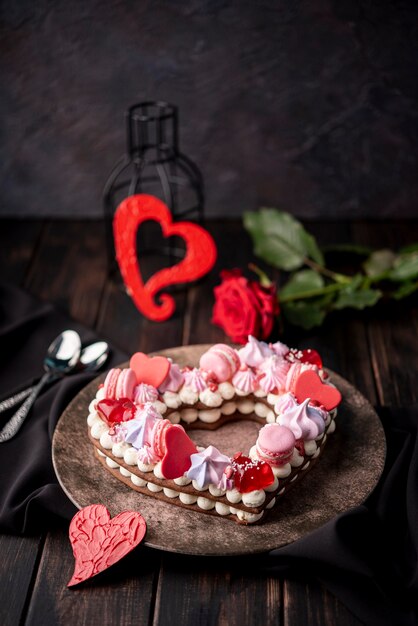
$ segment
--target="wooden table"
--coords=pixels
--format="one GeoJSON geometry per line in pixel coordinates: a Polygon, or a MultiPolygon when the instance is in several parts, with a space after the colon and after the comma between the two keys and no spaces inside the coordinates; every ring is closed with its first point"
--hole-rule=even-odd
{"type": "MultiPolygon", "coordinates": [[[[315,581],[281,579],[258,574],[249,558],[191,558],[141,548],[141,558],[131,555],[97,580],[74,592],[66,589],[72,571],[73,559],[67,536],[67,523],[34,537],[0,536],[0,625],[28,624],[134,625],[163,624],[244,626],[248,624],[282,625],[323,624],[353,625],[360,623],[336,598],[315,581]]],[[[163,325],[144,320],[119,285],[107,277],[104,226],[98,221],[30,221],[2,220],[0,224],[0,265],[3,277],[60,308],[128,352],[139,350],[146,352],[183,344],[224,341],[223,333],[209,323],[212,303],[212,288],[218,280],[218,270],[225,267],[245,267],[252,258],[250,242],[238,223],[213,222],[209,225],[219,247],[219,259],[215,270],[207,280],[176,296],[178,313],[163,325]]],[[[353,311],[332,316],[325,328],[307,333],[291,331],[283,338],[291,344],[319,348],[326,364],[356,385],[372,403],[379,405],[404,406],[417,401],[418,387],[418,342],[414,341],[418,326],[418,300],[413,297],[407,303],[382,306],[377,310],[360,313],[353,311]]],[[[327,222],[308,225],[322,244],[352,241],[377,247],[397,247],[418,240],[418,221],[410,222],[327,222]]]]}

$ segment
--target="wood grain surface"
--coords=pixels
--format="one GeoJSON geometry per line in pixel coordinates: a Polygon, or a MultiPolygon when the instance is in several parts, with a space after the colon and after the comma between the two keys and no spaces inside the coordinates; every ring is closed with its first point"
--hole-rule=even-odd
{"type": "MultiPolygon", "coordinates": [[[[175,622],[187,626],[256,624],[298,626],[302,624],[352,626],[361,622],[318,582],[304,579],[302,571],[298,580],[257,574],[257,557],[206,558],[181,556],[141,547],[141,560],[134,554],[104,574],[101,579],[75,592],[65,589],[74,564],[67,536],[66,523],[33,537],[1,536],[0,594],[0,623],[6,626],[74,624],[166,625],[175,622]]],[[[0,256],[3,277],[72,314],[79,321],[91,325],[128,353],[139,349],[148,352],[169,346],[225,341],[224,333],[208,323],[212,301],[211,289],[217,281],[218,269],[245,266],[252,259],[250,243],[237,223],[213,222],[209,227],[219,246],[220,256],[215,269],[206,282],[195,285],[178,296],[177,315],[164,325],[153,324],[142,319],[117,281],[106,277],[103,230],[100,222],[24,222],[9,220],[0,222],[0,256]],[[49,269],[55,262],[58,279],[49,269]]],[[[347,312],[331,316],[325,327],[308,332],[288,330],[283,339],[293,346],[318,348],[328,366],[348,380],[374,405],[406,406],[417,400],[418,366],[415,337],[418,324],[418,299],[413,297],[407,303],[381,306],[372,312],[347,312]]],[[[399,247],[418,240],[418,222],[328,222],[308,224],[322,244],[351,241],[379,247],[399,247]]]]}

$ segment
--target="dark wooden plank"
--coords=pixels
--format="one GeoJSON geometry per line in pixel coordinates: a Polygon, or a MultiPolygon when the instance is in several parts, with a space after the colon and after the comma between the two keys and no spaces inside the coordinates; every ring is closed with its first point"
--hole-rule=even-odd
{"type": "Polygon", "coordinates": [[[42,549],[42,539],[40,535],[32,537],[24,537],[9,535],[0,535],[0,552],[1,556],[0,575],[1,600],[0,605],[0,623],[4,626],[14,626],[19,623],[30,594],[32,581],[36,571],[39,556],[42,549]]]}
{"type": "MultiPolygon", "coordinates": [[[[405,406],[418,400],[418,346],[415,340],[418,322],[418,301],[415,295],[404,301],[383,303],[368,314],[367,335],[372,358],[372,365],[380,404],[385,405],[405,406]]],[[[380,248],[387,247],[394,249],[418,241],[418,221],[400,223],[396,222],[376,223],[357,222],[353,224],[353,231],[356,241],[380,248]]]]}
{"type": "Polygon", "coordinates": [[[40,298],[51,302],[77,320],[89,326],[94,326],[100,306],[101,298],[106,276],[105,236],[103,223],[99,221],[53,221],[47,223],[40,240],[36,256],[25,281],[26,288],[40,298]]]}
{"type": "Polygon", "coordinates": [[[293,581],[284,581],[284,593],[283,597],[284,623],[287,626],[298,626],[304,624],[309,624],[309,626],[360,626],[361,622],[335,597],[314,580],[310,580],[309,583],[293,581]]]}
{"type": "Polygon", "coordinates": [[[180,559],[171,555],[165,555],[163,567],[158,586],[153,626],[175,623],[184,626],[207,626],[211,625],[224,626],[242,626],[246,624],[254,624],[277,625],[281,624],[281,586],[279,580],[259,573],[252,560],[244,559],[198,559],[186,558],[180,559]]]}
{"type": "Polygon", "coordinates": [[[154,569],[155,560],[159,561],[158,553],[140,547],[110,569],[88,582],[78,589],[69,590],[66,586],[72,575],[74,564],[72,552],[66,529],[57,529],[48,533],[37,576],[34,587],[33,595],[25,624],[39,626],[77,624],[81,626],[91,626],[97,624],[104,626],[112,626],[116,624],[123,626],[146,626],[149,622],[149,615],[153,597],[154,569]]]}
{"type": "Polygon", "coordinates": [[[0,223],[0,275],[2,280],[6,280],[18,285],[21,284],[27,272],[33,257],[39,237],[43,228],[43,220],[26,220],[2,219],[0,223]]]}

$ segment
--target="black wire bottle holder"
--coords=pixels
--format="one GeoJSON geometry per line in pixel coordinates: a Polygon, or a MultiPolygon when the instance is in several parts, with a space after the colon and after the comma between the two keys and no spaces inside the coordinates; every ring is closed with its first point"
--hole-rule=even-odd
{"type": "MultiPolygon", "coordinates": [[[[165,202],[171,212],[174,221],[185,219],[202,223],[204,216],[204,186],[202,174],[194,162],[179,150],[178,125],[178,109],[174,105],[159,101],[148,101],[133,105],[126,112],[126,152],[116,163],[105,184],[103,195],[103,203],[106,228],[108,267],[109,274],[113,274],[117,268],[113,237],[113,216],[118,205],[126,197],[140,193],[150,193],[165,202]]],[[[169,240],[167,244],[157,249],[151,244],[141,250],[141,254],[155,254],[167,256],[171,265],[175,259],[184,257],[184,252],[169,240]]]]}

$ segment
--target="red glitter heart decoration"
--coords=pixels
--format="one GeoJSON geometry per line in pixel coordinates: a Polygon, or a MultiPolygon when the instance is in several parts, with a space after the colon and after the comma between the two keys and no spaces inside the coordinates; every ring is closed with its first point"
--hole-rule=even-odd
{"type": "Polygon", "coordinates": [[[128,421],[134,418],[136,410],[135,404],[130,400],[126,398],[114,399],[105,398],[97,402],[96,409],[102,419],[110,426],[114,424],[128,421]]]}
{"type": "Polygon", "coordinates": [[[148,318],[154,321],[164,321],[171,317],[175,310],[175,301],[171,295],[162,292],[159,298],[160,304],[155,303],[155,296],[164,288],[175,284],[189,282],[199,279],[211,270],[215,262],[217,254],[215,243],[210,234],[199,225],[189,222],[173,222],[169,209],[162,201],[151,195],[139,194],[127,198],[118,207],[115,213],[113,224],[116,258],[127,290],[139,310],[148,318]],[[145,284],[142,279],[137,254],[136,234],[140,225],[149,219],[158,222],[165,237],[178,236],[184,240],[186,248],[185,257],[177,264],[169,268],[162,269],[149,278],[145,284]]]}
{"type": "Polygon", "coordinates": [[[167,376],[170,367],[170,363],[167,358],[161,356],[151,357],[141,352],[137,352],[130,358],[130,367],[136,374],[138,384],[143,383],[151,385],[156,388],[160,386],[167,376]]]}
{"type": "Polygon", "coordinates": [[[162,474],[169,479],[173,479],[181,477],[190,468],[191,464],[190,456],[198,451],[196,446],[180,425],[173,425],[165,431],[165,443],[166,449],[165,454],[162,460],[161,467],[162,474]]]}
{"type": "Polygon", "coordinates": [[[140,512],[130,511],[123,511],[112,519],[106,507],[97,504],[88,506],[80,510],[72,519],[69,529],[69,535],[75,559],[75,566],[73,575],[68,584],[69,587],[76,585],[92,577],[105,570],[120,560],[140,544],[146,534],[146,523],[140,512]]]}
{"type": "Polygon", "coordinates": [[[298,402],[301,403],[308,398],[322,406],[328,411],[330,411],[340,404],[342,397],[338,389],[322,382],[318,374],[312,370],[306,370],[300,374],[296,381],[294,389],[294,394],[298,402]]]}
{"type": "Polygon", "coordinates": [[[239,452],[234,457],[231,465],[234,484],[237,490],[241,493],[247,493],[254,490],[263,489],[274,482],[274,474],[269,464],[263,461],[255,461],[239,452]]]}

